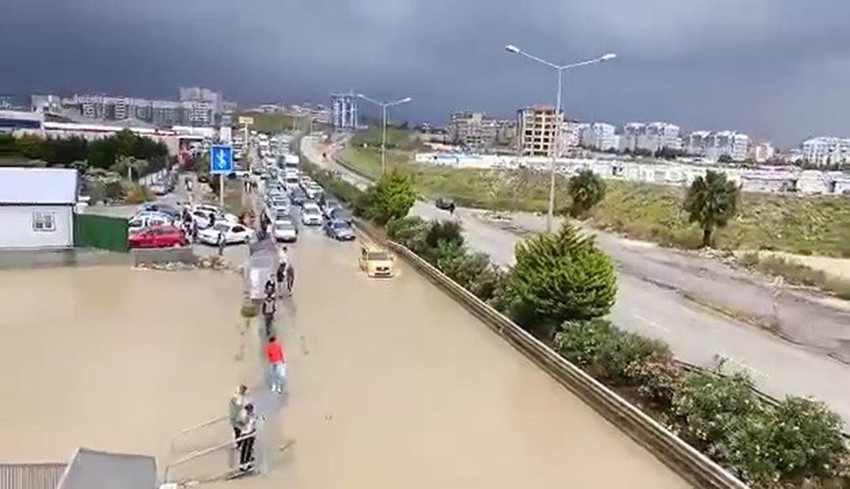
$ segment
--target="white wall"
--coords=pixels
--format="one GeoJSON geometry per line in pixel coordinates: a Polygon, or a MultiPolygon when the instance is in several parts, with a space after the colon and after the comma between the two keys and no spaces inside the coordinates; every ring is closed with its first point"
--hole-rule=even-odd
{"type": "Polygon", "coordinates": [[[0,249],[9,248],[23,249],[62,248],[73,246],[73,217],[72,206],[0,206],[0,249]],[[34,231],[34,216],[35,212],[54,213],[55,231],[34,231]]]}

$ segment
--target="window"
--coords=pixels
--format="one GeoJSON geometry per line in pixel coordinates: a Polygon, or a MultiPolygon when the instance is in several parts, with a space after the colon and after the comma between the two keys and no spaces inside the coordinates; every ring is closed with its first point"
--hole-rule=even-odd
{"type": "Polygon", "coordinates": [[[33,231],[51,232],[55,231],[55,212],[33,212],[33,231]]]}

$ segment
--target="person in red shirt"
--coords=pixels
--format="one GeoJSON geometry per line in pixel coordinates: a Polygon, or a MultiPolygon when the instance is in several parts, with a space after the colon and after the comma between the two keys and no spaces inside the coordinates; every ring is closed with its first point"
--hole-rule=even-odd
{"type": "Polygon", "coordinates": [[[271,388],[272,392],[280,394],[283,392],[283,386],[286,375],[286,359],[285,352],[281,344],[275,336],[270,336],[268,344],[266,348],[266,354],[269,365],[271,388]]]}

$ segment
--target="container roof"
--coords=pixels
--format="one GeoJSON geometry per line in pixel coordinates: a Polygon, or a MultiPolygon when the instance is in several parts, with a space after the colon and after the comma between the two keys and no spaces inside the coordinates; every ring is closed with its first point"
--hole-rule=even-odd
{"type": "Polygon", "coordinates": [[[0,167],[0,205],[7,204],[75,204],[77,199],[77,169],[49,168],[0,167]]]}

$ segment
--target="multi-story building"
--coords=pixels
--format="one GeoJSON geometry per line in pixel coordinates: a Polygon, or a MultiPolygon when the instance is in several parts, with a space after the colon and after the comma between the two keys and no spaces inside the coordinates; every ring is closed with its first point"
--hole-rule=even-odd
{"type": "Polygon", "coordinates": [[[520,154],[527,156],[553,156],[555,152],[556,141],[560,134],[563,118],[563,113],[557,112],[554,106],[536,106],[518,110],[517,133],[517,143],[520,154]]]}
{"type": "Polygon", "coordinates": [[[166,125],[178,125],[183,123],[183,108],[181,102],[157,100],[151,101],[151,118],[149,122],[155,125],[161,126],[166,125]]]}
{"type": "Polygon", "coordinates": [[[653,153],[663,148],[677,149],[681,149],[682,144],[680,136],[680,128],[675,125],[663,122],[654,122],[650,123],[629,123],[624,126],[622,142],[623,149],[627,149],[631,151],[640,150],[648,151],[653,153]]]}
{"type": "Polygon", "coordinates": [[[758,163],[764,163],[774,158],[776,153],[774,147],[768,142],[763,142],[752,146],[751,156],[753,160],[758,163]]]}
{"type": "Polygon", "coordinates": [[[221,105],[223,102],[223,96],[220,92],[216,92],[207,88],[197,87],[180,87],[180,102],[199,101],[211,103],[215,112],[221,111],[221,105]]]}
{"type": "Polygon", "coordinates": [[[688,153],[706,157],[707,159],[717,161],[726,156],[733,161],[743,161],[747,159],[749,151],[749,136],[733,131],[722,131],[718,132],[700,131],[695,131],[689,135],[687,149],[688,153]]]}
{"type": "Polygon", "coordinates": [[[475,151],[481,151],[489,149],[496,145],[498,133],[498,125],[496,120],[480,112],[460,112],[451,114],[447,129],[449,141],[455,144],[459,144],[475,151]]]}
{"type": "Polygon", "coordinates": [[[331,95],[332,108],[331,106],[331,119],[335,128],[351,130],[356,129],[358,125],[358,112],[356,100],[357,98],[354,93],[335,93],[331,95]]]}
{"type": "Polygon", "coordinates": [[[580,146],[583,131],[589,127],[589,124],[576,122],[578,121],[565,120],[561,125],[559,151],[562,155],[580,146]]]}
{"type": "Polygon", "coordinates": [[[214,103],[210,101],[193,100],[179,102],[182,109],[181,122],[193,126],[209,126],[215,124],[215,116],[214,103]]]}
{"type": "Polygon", "coordinates": [[[806,140],[802,144],[802,157],[805,162],[821,166],[826,166],[847,163],[850,158],[850,138],[824,137],[817,137],[806,140]]]}
{"type": "Polygon", "coordinates": [[[619,139],[616,134],[616,127],[610,124],[604,123],[592,123],[585,127],[581,134],[581,145],[593,149],[604,151],[615,149],[619,149],[619,139]]]}

